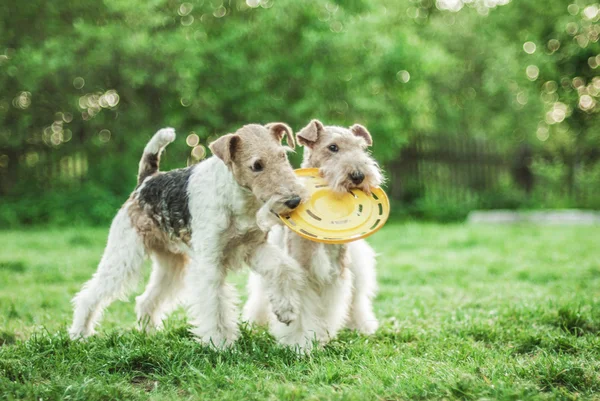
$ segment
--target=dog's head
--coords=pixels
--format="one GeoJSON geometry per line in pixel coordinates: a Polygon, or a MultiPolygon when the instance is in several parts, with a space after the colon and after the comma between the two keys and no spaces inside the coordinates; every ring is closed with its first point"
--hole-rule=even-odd
{"type": "Polygon", "coordinates": [[[358,188],[370,194],[372,188],[381,185],[383,179],[381,171],[377,163],[371,156],[368,147],[372,145],[372,137],[366,128],[358,124],[346,128],[334,126],[324,126],[319,120],[313,120],[297,134],[298,143],[305,146],[303,167],[314,167],[319,168],[321,173],[332,189],[337,192],[346,192],[353,188],[358,188]]]}
{"type": "Polygon", "coordinates": [[[285,214],[294,209],[307,198],[306,190],[296,176],[287,158],[287,152],[295,147],[292,130],[284,123],[271,123],[264,126],[256,124],[252,124],[244,126],[232,134],[228,134],[211,143],[209,147],[214,155],[223,161],[228,167],[239,185],[252,191],[255,197],[264,203],[269,201],[273,211],[279,214],[285,214]],[[285,135],[288,146],[283,146],[281,142],[285,135]]]}

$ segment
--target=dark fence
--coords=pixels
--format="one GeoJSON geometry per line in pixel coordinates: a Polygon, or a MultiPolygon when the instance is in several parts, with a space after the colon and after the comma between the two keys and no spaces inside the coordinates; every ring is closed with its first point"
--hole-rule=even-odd
{"type": "Polygon", "coordinates": [[[582,154],[566,163],[549,154],[525,144],[503,148],[488,140],[461,135],[419,135],[412,138],[408,145],[403,148],[398,159],[388,164],[389,192],[392,198],[408,205],[423,204],[453,205],[467,211],[476,208],[559,207],[598,208],[600,203],[600,183],[595,179],[600,177],[599,154],[592,152],[582,154]]]}
{"type": "Polygon", "coordinates": [[[410,200],[416,196],[442,196],[450,199],[461,200],[468,199],[472,193],[490,190],[496,187],[501,177],[510,175],[510,164],[506,155],[492,149],[488,142],[463,136],[418,136],[413,138],[409,145],[403,149],[398,160],[390,164],[390,190],[392,198],[410,200]]]}
{"type": "MultiPolygon", "coordinates": [[[[501,147],[495,142],[463,135],[416,135],[402,149],[397,159],[386,164],[389,196],[397,202],[394,211],[438,220],[461,220],[473,209],[524,208],[577,208],[600,209],[600,152],[594,149],[577,153],[577,158],[560,157],[523,144],[511,147],[501,147]]],[[[28,147],[8,154],[8,163],[0,169],[0,224],[11,224],[62,221],[53,215],[66,210],[94,222],[104,222],[109,220],[135,184],[136,166],[143,143],[130,144],[123,141],[81,141],[75,139],[59,149],[41,145],[28,147]]],[[[161,163],[165,170],[185,165],[190,149],[183,143],[171,145],[161,163]]]]}

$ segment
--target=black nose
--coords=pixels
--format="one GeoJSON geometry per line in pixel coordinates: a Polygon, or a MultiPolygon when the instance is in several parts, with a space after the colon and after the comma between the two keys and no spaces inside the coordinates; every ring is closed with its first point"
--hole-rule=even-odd
{"type": "Polygon", "coordinates": [[[291,198],[284,203],[289,209],[294,209],[301,203],[301,199],[300,197],[296,195],[291,198]]]}
{"type": "Polygon", "coordinates": [[[363,173],[359,171],[355,171],[349,174],[349,176],[354,184],[358,184],[362,183],[365,177],[363,173]]]}

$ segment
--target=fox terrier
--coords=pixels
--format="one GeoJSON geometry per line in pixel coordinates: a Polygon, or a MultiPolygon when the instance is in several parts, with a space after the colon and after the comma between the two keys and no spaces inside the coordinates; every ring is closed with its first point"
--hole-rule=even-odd
{"type": "Polygon", "coordinates": [[[295,175],[285,152],[295,146],[291,129],[283,123],[272,123],[264,126],[255,124],[247,125],[212,142],[209,146],[214,156],[196,165],[167,172],[159,172],[159,159],[164,148],[175,139],[175,131],[169,128],[158,131],[146,146],[139,166],[138,185],[112,222],[105,251],[95,274],[74,298],[74,320],[69,332],[73,339],[92,335],[104,308],[115,299],[125,297],[140,275],[142,263],[147,255],[154,261],[151,278],[143,294],[135,299],[138,322],[148,329],[159,328],[163,317],[184,293],[193,333],[200,342],[220,348],[230,346],[239,336],[236,292],[225,282],[226,274],[242,265],[247,265],[268,284],[268,298],[274,314],[286,325],[294,320],[300,305],[299,287],[305,275],[298,263],[275,245],[268,243],[265,233],[258,227],[256,216],[261,208],[285,214],[297,207],[306,197],[306,191],[295,175]],[[281,141],[285,135],[289,147],[282,146],[281,141]]]}
{"type": "MultiPolygon", "coordinates": [[[[335,337],[338,331],[345,326],[366,334],[373,334],[379,326],[373,311],[372,300],[376,292],[375,253],[365,240],[361,240],[342,245],[336,245],[314,242],[303,238],[280,225],[275,225],[269,234],[269,241],[281,247],[300,264],[307,273],[308,279],[305,288],[299,290],[301,294],[301,308],[295,321],[288,326],[280,324],[272,315],[273,305],[267,298],[269,284],[261,277],[252,273],[248,281],[249,298],[244,308],[244,319],[259,324],[270,324],[272,332],[282,344],[293,346],[302,351],[310,351],[314,341],[323,344],[335,337]]],[[[297,142],[304,146],[303,167],[318,168],[334,192],[345,193],[356,187],[370,194],[371,188],[381,185],[383,179],[379,166],[371,157],[367,148],[372,145],[372,138],[366,128],[357,124],[348,129],[334,126],[324,126],[319,120],[314,120],[297,134],[297,142]]]]}

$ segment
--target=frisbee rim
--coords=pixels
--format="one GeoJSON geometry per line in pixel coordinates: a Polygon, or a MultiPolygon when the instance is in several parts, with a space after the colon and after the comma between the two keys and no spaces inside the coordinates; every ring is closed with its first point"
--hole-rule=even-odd
{"type": "MultiPolygon", "coordinates": [[[[374,191],[381,202],[386,213],[383,214],[380,223],[374,228],[363,233],[349,237],[340,239],[334,239],[318,237],[313,236],[300,231],[303,227],[299,227],[295,225],[290,224],[289,219],[294,212],[287,216],[278,215],[283,224],[296,234],[310,241],[328,244],[344,244],[360,240],[370,236],[376,233],[384,226],[388,219],[390,214],[390,204],[388,196],[381,187],[375,187],[374,191]]],[[[294,170],[295,174],[300,177],[311,175],[319,176],[319,168],[302,168],[294,170]]],[[[352,189],[358,191],[365,192],[359,189],[352,189]]]]}

